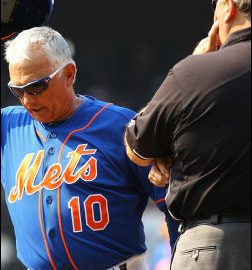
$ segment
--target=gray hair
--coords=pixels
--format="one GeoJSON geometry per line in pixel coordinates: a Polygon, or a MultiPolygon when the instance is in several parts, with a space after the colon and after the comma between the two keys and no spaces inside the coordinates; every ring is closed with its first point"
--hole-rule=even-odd
{"type": "Polygon", "coordinates": [[[237,6],[240,13],[244,15],[243,16],[247,19],[251,21],[251,0],[233,0],[233,1],[236,5],[237,6]]]}
{"type": "Polygon", "coordinates": [[[75,66],[75,62],[72,58],[70,49],[65,39],[56,31],[49,27],[42,26],[44,27],[36,27],[23,31],[16,36],[13,40],[10,40],[5,43],[5,60],[10,64],[17,64],[25,60],[31,60],[34,46],[38,45],[38,47],[42,52],[46,54],[48,58],[55,66],[59,66],[68,63],[73,63],[75,66]]]}

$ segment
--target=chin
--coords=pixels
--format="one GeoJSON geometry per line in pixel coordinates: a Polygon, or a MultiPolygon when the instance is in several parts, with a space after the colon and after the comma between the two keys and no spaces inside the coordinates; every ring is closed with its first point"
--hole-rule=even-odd
{"type": "Polygon", "coordinates": [[[44,117],[37,114],[31,114],[33,113],[30,114],[32,118],[39,122],[46,124],[47,123],[52,122],[52,120],[47,116],[46,118],[44,115],[44,117]]]}

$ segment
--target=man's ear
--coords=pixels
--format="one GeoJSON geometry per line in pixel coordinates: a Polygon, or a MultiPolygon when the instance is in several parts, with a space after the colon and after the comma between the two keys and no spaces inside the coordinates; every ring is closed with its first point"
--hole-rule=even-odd
{"type": "Polygon", "coordinates": [[[224,13],[225,11],[224,22],[227,23],[228,23],[234,19],[237,13],[237,8],[233,1],[231,0],[224,0],[225,2],[224,13]]]}
{"type": "Polygon", "coordinates": [[[72,85],[74,82],[76,72],[76,68],[74,64],[71,63],[67,65],[65,69],[65,74],[67,78],[67,83],[70,85],[72,85]]]}

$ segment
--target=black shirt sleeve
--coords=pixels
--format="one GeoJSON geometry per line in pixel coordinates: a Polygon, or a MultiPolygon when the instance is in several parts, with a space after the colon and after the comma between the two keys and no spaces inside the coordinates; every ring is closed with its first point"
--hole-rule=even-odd
{"type": "Polygon", "coordinates": [[[176,130],[177,123],[181,113],[181,91],[177,80],[172,70],[171,70],[163,83],[152,99],[143,111],[136,115],[127,127],[126,138],[130,147],[136,154],[145,159],[152,158],[156,158],[171,155],[172,150],[171,145],[176,130]]]}

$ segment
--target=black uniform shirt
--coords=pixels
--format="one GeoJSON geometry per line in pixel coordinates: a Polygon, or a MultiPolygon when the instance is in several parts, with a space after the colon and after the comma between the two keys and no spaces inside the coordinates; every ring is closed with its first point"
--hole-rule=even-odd
{"type": "Polygon", "coordinates": [[[192,55],[180,62],[169,72],[168,76],[150,102],[143,113],[137,115],[127,128],[127,140],[131,149],[141,157],[148,158],[171,156],[174,161],[171,171],[169,190],[167,197],[167,204],[171,213],[178,219],[207,216],[218,213],[230,214],[235,213],[245,214],[250,213],[250,124],[251,110],[251,29],[249,28],[232,34],[219,51],[201,55],[192,55]]]}

